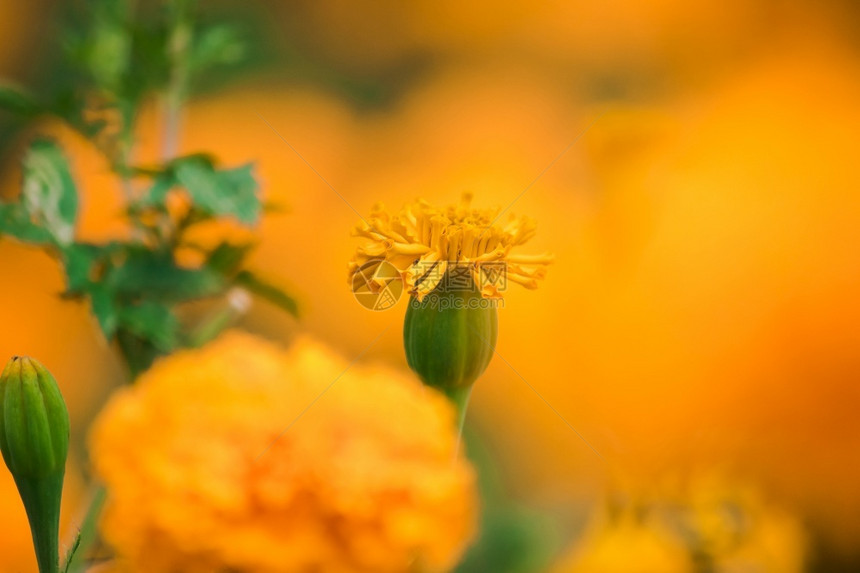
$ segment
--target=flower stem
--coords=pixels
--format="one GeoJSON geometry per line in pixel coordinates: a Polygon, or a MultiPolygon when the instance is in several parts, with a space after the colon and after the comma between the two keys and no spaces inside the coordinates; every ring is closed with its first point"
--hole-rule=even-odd
{"type": "Polygon", "coordinates": [[[39,573],[57,573],[59,565],[58,537],[59,523],[60,499],[55,492],[62,489],[63,473],[39,479],[16,478],[16,484],[23,500],[30,524],[33,542],[38,564],[39,573]]]}
{"type": "Polygon", "coordinates": [[[168,42],[168,56],[170,60],[170,71],[169,82],[163,96],[164,108],[164,130],[162,144],[162,154],[164,162],[172,160],[178,154],[182,106],[187,93],[188,75],[188,54],[192,37],[192,28],[189,15],[194,2],[190,0],[174,0],[170,5],[171,30],[168,42]]]}
{"type": "Polygon", "coordinates": [[[466,414],[473,386],[450,389],[445,392],[448,397],[454,404],[457,410],[457,453],[459,453],[460,444],[462,441],[462,437],[465,424],[466,414]]]}

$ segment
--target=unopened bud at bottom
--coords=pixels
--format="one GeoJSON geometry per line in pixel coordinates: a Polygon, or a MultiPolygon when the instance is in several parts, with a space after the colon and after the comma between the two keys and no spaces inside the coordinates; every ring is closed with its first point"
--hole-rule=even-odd
{"type": "Polygon", "coordinates": [[[59,567],[58,540],[60,506],[69,438],[69,418],[64,401],[53,376],[38,361],[25,357],[13,357],[0,376],[0,448],[4,460],[14,479],[28,516],[40,573],[56,573],[59,567]]]}

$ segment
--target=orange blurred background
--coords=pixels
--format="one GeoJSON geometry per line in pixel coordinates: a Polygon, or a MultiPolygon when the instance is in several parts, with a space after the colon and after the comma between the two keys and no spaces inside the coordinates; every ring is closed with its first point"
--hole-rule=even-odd
{"type": "MultiPolygon", "coordinates": [[[[823,2],[646,0],[625,3],[553,2],[359,2],[298,0],[289,2],[215,3],[218,10],[254,13],[272,38],[272,59],[227,89],[199,96],[185,110],[181,149],[212,152],[229,165],[254,159],[266,197],[289,208],[264,219],[254,265],[290,285],[304,306],[299,326],[260,302],[242,324],[279,339],[300,328],[318,335],[351,357],[386,330],[366,355],[405,367],[400,331],[405,305],[373,314],[354,301],[346,281],[346,265],[355,246],[348,230],[379,200],[395,208],[419,196],[438,203],[455,202],[463,190],[475,191],[475,205],[507,207],[535,218],[540,226],[530,252],[553,251],[558,258],[538,292],[508,291],[500,319],[499,355],[476,387],[469,418],[499,456],[502,472],[518,498],[579,523],[576,512],[594,503],[618,478],[647,487],[661,475],[717,467],[757,486],[800,518],[813,538],[815,571],[854,571],[860,557],[860,175],[856,164],[860,123],[860,10],[848,0],[823,2]]],[[[43,254],[5,240],[0,242],[0,357],[30,353],[52,369],[69,401],[74,438],[81,444],[90,418],[124,373],[84,307],[58,300],[63,281],[57,265],[43,254]]],[[[84,193],[80,235],[100,240],[123,232],[120,195],[106,165],[86,142],[56,126],[44,126],[66,145],[84,193]]],[[[0,4],[0,73],[28,80],[48,37],[40,14],[57,12],[54,3],[0,4]]],[[[0,471],[0,505],[14,534],[0,536],[5,572],[34,570],[11,478],[0,471]]],[[[160,130],[157,108],[141,118],[139,159],[156,158],[160,130]]],[[[1,177],[5,192],[13,191],[19,179],[13,150],[1,177]]],[[[82,497],[80,480],[69,480],[68,516],[82,497]]],[[[577,527],[563,533],[572,542],[577,527]]]]}

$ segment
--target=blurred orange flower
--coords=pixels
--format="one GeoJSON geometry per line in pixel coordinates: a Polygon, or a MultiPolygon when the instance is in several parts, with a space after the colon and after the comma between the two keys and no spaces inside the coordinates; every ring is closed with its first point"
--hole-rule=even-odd
{"type": "Polygon", "coordinates": [[[693,562],[682,542],[674,537],[662,526],[644,523],[631,514],[614,516],[610,522],[604,515],[592,523],[582,542],[578,544],[571,556],[555,569],[553,573],[694,573],[693,562]]]}
{"type": "Polygon", "coordinates": [[[337,572],[399,572],[447,570],[457,561],[474,531],[477,504],[473,469],[458,455],[453,409],[443,397],[409,377],[381,367],[352,365],[309,337],[296,340],[287,352],[248,334],[228,333],[202,350],[180,352],[157,363],[135,386],[118,392],[96,421],[91,439],[94,465],[110,491],[102,531],[119,555],[118,569],[151,573],[176,571],[207,572],[225,569],[247,572],[291,572],[315,570],[337,572]]]}
{"type": "Polygon", "coordinates": [[[691,477],[683,482],[666,480],[654,491],[643,494],[640,485],[638,494],[615,492],[613,499],[593,517],[584,536],[556,571],[562,573],[693,573],[703,571],[726,573],[737,571],[765,571],[769,573],[802,573],[805,569],[807,543],[804,530],[797,518],[765,501],[755,488],[728,481],[713,473],[691,477]]]}

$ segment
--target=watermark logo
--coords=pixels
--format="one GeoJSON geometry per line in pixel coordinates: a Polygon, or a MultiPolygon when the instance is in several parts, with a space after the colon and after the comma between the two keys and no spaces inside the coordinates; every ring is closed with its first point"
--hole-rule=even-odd
{"type": "MultiPolygon", "coordinates": [[[[440,310],[463,307],[475,308],[479,305],[502,307],[504,302],[500,297],[475,299],[467,302],[463,300],[444,296],[449,293],[491,290],[499,294],[507,289],[507,268],[505,262],[490,262],[464,264],[460,262],[451,262],[445,265],[434,262],[419,262],[412,266],[414,274],[431,283],[438,283],[434,292],[428,295],[429,305],[440,310]]],[[[400,273],[395,266],[383,259],[375,259],[364,264],[353,274],[352,289],[356,300],[367,309],[375,311],[387,310],[393,307],[403,294],[404,287],[400,273]]]]}
{"type": "Polygon", "coordinates": [[[446,265],[433,262],[419,263],[415,265],[416,275],[422,277],[422,281],[438,283],[437,290],[442,293],[461,292],[469,292],[476,288],[482,291],[488,288],[499,293],[504,292],[507,287],[507,267],[505,262],[489,262],[464,264],[456,262],[450,262],[446,265]]]}
{"type": "Polygon", "coordinates": [[[478,310],[494,308],[504,308],[504,298],[485,298],[481,297],[463,298],[451,295],[451,293],[438,293],[434,291],[426,295],[420,303],[415,297],[411,298],[410,303],[414,308],[428,308],[440,311],[451,310],[478,310]]]}
{"type": "Polygon", "coordinates": [[[392,264],[384,260],[372,260],[361,266],[353,276],[352,285],[352,290],[356,299],[361,305],[370,310],[377,311],[387,310],[393,307],[399,299],[403,291],[403,285],[400,273],[392,264]]]}
{"type": "Polygon", "coordinates": [[[499,293],[504,292],[507,288],[507,265],[503,262],[488,262],[481,264],[478,268],[478,285],[481,290],[487,287],[493,287],[499,293]]]}

